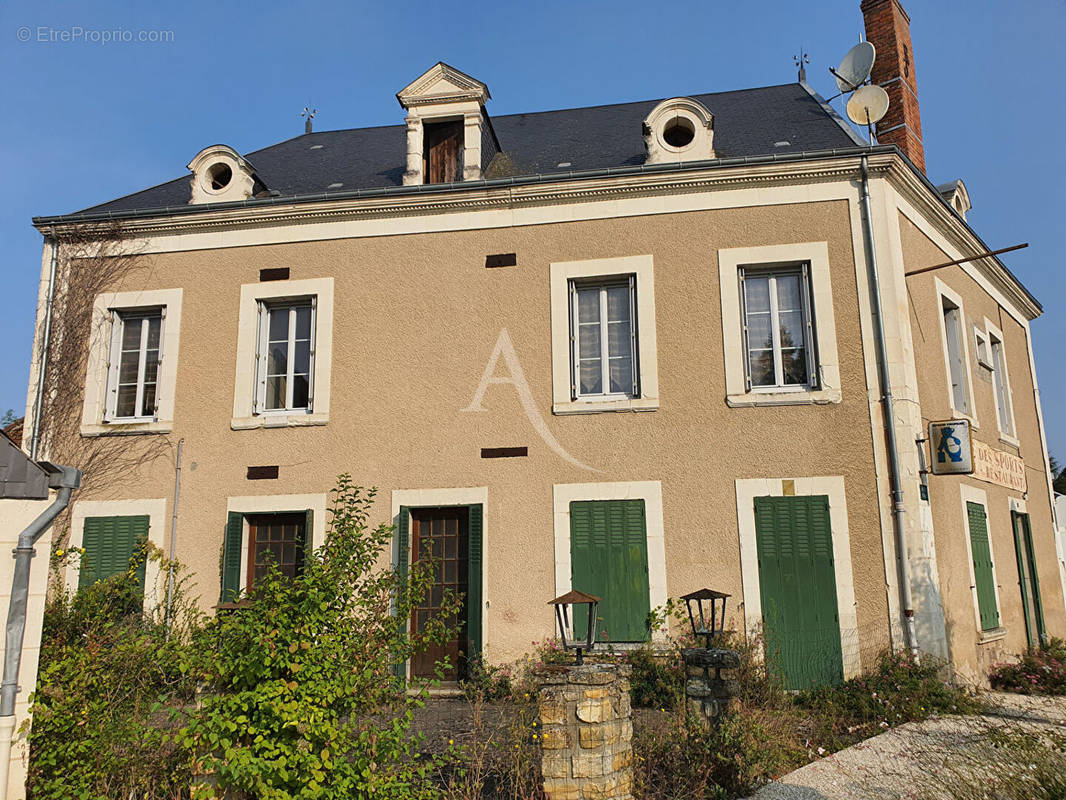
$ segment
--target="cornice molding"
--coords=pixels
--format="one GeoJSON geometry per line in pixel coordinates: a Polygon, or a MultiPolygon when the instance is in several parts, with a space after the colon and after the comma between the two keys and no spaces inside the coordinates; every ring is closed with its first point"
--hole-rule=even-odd
{"type": "MultiPolygon", "coordinates": [[[[961,257],[987,252],[989,248],[959,215],[948,206],[936,190],[932,189],[899,158],[893,158],[886,175],[889,182],[914,208],[931,222],[960,253],[961,257]]],[[[1042,314],[1042,308],[995,256],[975,259],[971,263],[1031,321],[1042,314]]]]}
{"type": "MultiPolygon", "coordinates": [[[[507,184],[500,186],[471,186],[437,192],[429,191],[361,197],[210,209],[193,214],[186,213],[100,221],[48,221],[38,226],[42,233],[62,235],[75,232],[108,234],[120,229],[123,237],[151,234],[175,234],[218,231],[283,224],[339,221],[380,217],[429,215],[477,210],[505,209],[520,206],[551,205],[751,187],[764,187],[794,183],[826,183],[854,176],[858,170],[856,158],[843,158],[830,160],[781,162],[755,166],[720,167],[588,178],[560,175],[558,180],[524,184],[507,184]]],[[[871,158],[870,171],[874,176],[885,169],[871,158]]]]}
{"type": "MultiPolygon", "coordinates": [[[[69,234],[115,236],[117,230],[122,238],[221,232],[286,225],[439,215],[443,214],[558,205],[738,189],[857,180],[861,154],[847,154],[836,157],[724,166],[713,164],[704,167],[686,165],[684,169],[586,177],[561,174],[558,179],[486,185],[469,185],[438,191],[431,190],[250,205],[113,220],[86,221],[48,219],[36,224],[42,234],[61,238],[69,234]]],[[[963,256],[988,251],[986,245],[923,178],[894,151],[868,153],[869,176],[883,179],[938,228],[963,256]]],[[[996,258],[990,257],[971,262],[1008,298],[1031,319],[1042,313],[1038,304],[996,258]]]]}

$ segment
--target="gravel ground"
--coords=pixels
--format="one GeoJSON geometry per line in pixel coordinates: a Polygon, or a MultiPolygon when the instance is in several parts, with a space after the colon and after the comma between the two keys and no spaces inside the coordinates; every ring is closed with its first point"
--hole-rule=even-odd
{"type": "Polygon", "coordinates": [[[899,798],[932,797],[952,798],[949,782],[953,776],[978,774],[1000,756],[988,738],[990,730],[1005,725],[1020,726],[1034,732],[1066,727],[1066,698],[1030,697],[996,693],[989,696],[994,708],[985,716],[948,717],[903,725],[801,768],[762,788],[749,800],[895,800],[899,798]]]}

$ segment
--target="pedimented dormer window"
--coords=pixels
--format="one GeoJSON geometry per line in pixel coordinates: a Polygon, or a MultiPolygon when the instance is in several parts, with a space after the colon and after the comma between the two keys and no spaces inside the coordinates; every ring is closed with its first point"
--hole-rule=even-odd
{"type": "Polygon", "coordinates": [[[251,164],[230,147],[223,145],[214,145],[199,152],[187,166],[192,171],[190,204],[229,202],[249,199],[256,192],[257,177],[251,164]]]}
{"type": "Polygon", "coordinates": [[[716,158],[713,148],[714,123],[712,113],[700,103],[689,98],[674,98],[660,103],[645,119],[643,127],[648,164],[703,160],[716,158]]]}
{"type": "Polygon", "coordinates": [[[407,111],[407,167],[403,177],[403,185],[447,183],[482,179],[483,136],[491,133],[491,125],[483,104],[491,97],[486,85],[446,64],[441,61],[397,94],[398,101],[407,111]]]}

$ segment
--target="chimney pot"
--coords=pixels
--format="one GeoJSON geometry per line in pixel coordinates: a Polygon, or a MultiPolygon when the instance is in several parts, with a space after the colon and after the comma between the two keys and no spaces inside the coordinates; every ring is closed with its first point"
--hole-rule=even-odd
{"type": "Polygon", "coordinates": [[[920,169],[925,173],[925,162],[914,59],[910,31],[910,19],[899,0],[862,0],[861,7],[865,23],[866,37],[876,48],[876,57],[871,76],[872,82],[882,86],[889,95],[890,103],[888,112],[878,125],[878,141],[883,144],[895,144],[920,169]]]}

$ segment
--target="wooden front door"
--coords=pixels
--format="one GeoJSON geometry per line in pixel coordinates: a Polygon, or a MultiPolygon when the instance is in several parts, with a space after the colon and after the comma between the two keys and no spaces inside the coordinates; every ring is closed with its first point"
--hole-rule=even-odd
{"type": "Polygon", "coordinates": [[[438,663],[443,666],[441,680],[456,681],[465,676],[468,641],[466,603],[468,592],[469,536],[469,508],[459,507],[411,509],[411,556],[419,561],[432,559],[434,564],[432,584],[421,605],[412,610],[411,630],[422,631],[427,620],[439,613],[446,590],[451,590],[463,599],[458,615],[445,620],[452,632],[450,639],[441,645],[431,645],[426,651],[414,655],[411,660],[411,677],[430,678],[437,674],[438,663]]]}

